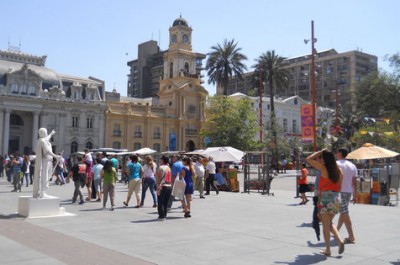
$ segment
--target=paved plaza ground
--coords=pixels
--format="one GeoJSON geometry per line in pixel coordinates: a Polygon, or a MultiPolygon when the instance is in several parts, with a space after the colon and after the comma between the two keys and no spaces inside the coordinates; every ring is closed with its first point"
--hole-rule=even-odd
{"type": "MultiPolygon", "coordinates": [[[[117,183],[116,202],[116,211],[102,210],[102,203],[90,202],[80,205],[71,203],[73,183],[62,186],[50,186],[48,193],[61,198],[62,207],[76,216],[44,218],[23,218],[17,214],[19,196],[31,195],[32,187],[23,187],[21,193],[11,193],[12,187],[4,178],[0,178],[0,264],[75,264],[179,264],[318,264],[400,264],[400,207],[355,204],[349,207],[356,237],[356,244],[347,245],[344,253],[339,256],[336,241],[332,238],[332,256],[328,257],[318,254],[324,247],[323,240],[318,241],[311,226],[312,204],[299,205],[300,198],[295,198],[295,171],[288,171],[288,174],[281,174],[272,181],[271,189],[275,196],[267,196],[256,192],[242,193],[220,192],[218,196],[213,192],[205,199],[200,199],[196,190],[192,203],[192,218],[184,218],[180,204],[176,201],[165,222],[156,221],[157,211],[152,206],[151,194],[147,194],[144,208],[122,207],[127,194],[127,185],[117,183]]],[[[340,232],[343,238],[348,236],[344,228],[340,232]]],[[[241,181],[243,176],[239,174],[241,181]]]]}

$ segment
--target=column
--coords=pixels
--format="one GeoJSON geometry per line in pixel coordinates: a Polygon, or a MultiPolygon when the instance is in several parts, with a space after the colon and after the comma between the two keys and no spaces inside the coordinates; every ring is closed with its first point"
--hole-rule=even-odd
{"type": "Polygon", "coordinates": [[[3,144],[3,154],[7,154],[8,153],[9,143],[9,138],[10,120],[10,116],[11,110],[7,109],[5,111],[4,127],[3,144]]]}
{"type": "MultiPolygon", "coordinates": [[[[3,125],[4,123],[4,109],[0,109],[0,125],[3,125]]],[[[2,155],[5,154],[1,151],[3,151],[3,142],[0,141],[0,154],[2,155]]],[[[0,130],[0,139],[3,139],[3,135],[4,127],[1,127],[0,130]]]]}
{"type": "Polygon", "coordinates": [[[36,146],[38,138],[39,120],[39,116],[40,112],[38,111],[34,111],[33,116],[33,120],[32,137],[32,151],[35,151],[36,146]]]}
{"type": "Polygon", "coordinates": [[[58,133],[58,145],[59,143],[58,151],[61,152],[66,151],[64,150],[65,146],[65,134],[66,114],[62,113],[60,113],[59,115],[58,113],[59,122],[59,126],[56,126],[60,129],[56,132],[56,136],[58,133]]]}
{"type": "Polygon", "coordinates": [[[105,146],[105,133],[106,127],[105,129],[104,113],[97,114],[96,112],[96,115],[98,115],[99,123],[99,128],[97,128],[99,132],[98,147],[102,147],[105,146]]]}

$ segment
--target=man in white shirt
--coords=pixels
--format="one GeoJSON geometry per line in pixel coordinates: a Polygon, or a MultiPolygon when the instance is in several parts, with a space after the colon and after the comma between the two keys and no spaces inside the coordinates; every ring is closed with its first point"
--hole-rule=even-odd
{"type": "Polygon", "coordinates": [[[204,179],[205,171],[204,167],[202,163],[202,158],[200,157],[194,157],[194,162],[195,162],[194,166],[194,170],[196,174],[196,178],[195,189],[197,189],[199,191],[201,200],[202,199],[205,199],[204,194],[204,179]]]}
{"type": "Polygon", "coordinates": [[[351,243],[355,243],[355,239],[352,227],[351,219],[350,219],[348,206],[351,198],[353,195],[353,202],[356,203],[357,193],[357,169],[355,165],[351,162],[345,159],[348,153],[347,148],[339,148],[336,155],[338,160],[337,163],[343,174],[341,189],[341,203],[340,214],[337,226],[338,232],[344,222],[346,228],[348,232],[348,237],[344,240],[347,244],[351,243]]]}
{"type": "Polygon", "coordinates": [[[217,195],[219,194],[219,190],[218,189],[214,183],[216,171],[216,166],[214,162],[212,157],[209,157],[209,161],[207,165],[206,166],[206,194],[204,195],[210,195],[210,186],[212,186],[215,190],[217,195]]]}

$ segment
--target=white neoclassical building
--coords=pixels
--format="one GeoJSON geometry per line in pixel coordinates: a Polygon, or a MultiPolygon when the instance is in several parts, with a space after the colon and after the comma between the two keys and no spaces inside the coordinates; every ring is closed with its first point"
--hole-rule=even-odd
{"type": "Polygon", "coordinates": [[[107,107],[104,98],[105,85],[103,81],[92,77],[86,78],[76,77],[58,73],[45,66],[46,56],[36,56],[8,50],[9,51],[0,51],[0,154],[19,152],[21,154],[29,154],[34,150],[38,137],[38,128],[45,127],[50,133],[53,129],[57,132],[52,139],[53,152],[62,152],[66,155],[86,147],[92,148],[102,147],[104,143],[104,113],[107,107]]]}

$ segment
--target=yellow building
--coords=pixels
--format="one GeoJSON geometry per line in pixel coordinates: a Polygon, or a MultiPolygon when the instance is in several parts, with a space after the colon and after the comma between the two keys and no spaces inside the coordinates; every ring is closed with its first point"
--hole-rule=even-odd
{"type": "Polygon", "coordinates": [[[204,141],[198,137],[204,117],[205,100],[208,94],[207,90],[201,86],[201,79],[196,69],[200,63],[199,54],[192,51],[192,28],[188,26],[187,21],[180,17],[174,21],[169,31],[169,48],[164,54],[163,74],[160,76],[158,98],[122,98],[107,101],[108,109],[105,115],[105,147],[124,148],[131,150],[136,150],[144,147],[148,147],[160,152],[170,150],[186,150],[190,151],[201,148],[204,141]]]}

